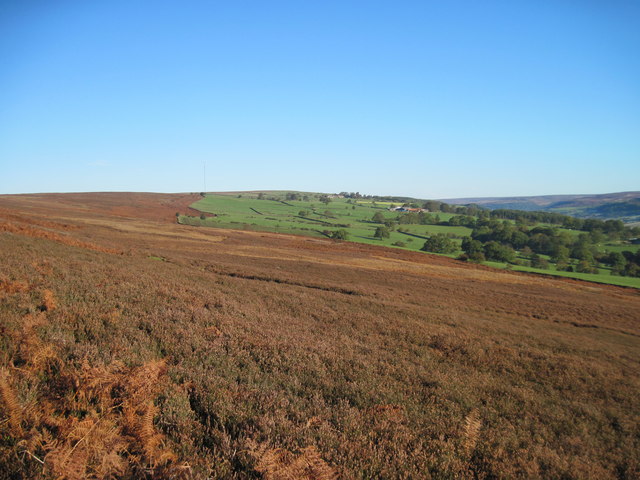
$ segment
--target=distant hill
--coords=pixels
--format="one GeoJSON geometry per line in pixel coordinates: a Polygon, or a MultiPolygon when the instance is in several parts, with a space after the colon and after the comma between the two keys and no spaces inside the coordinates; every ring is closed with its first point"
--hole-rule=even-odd
{"type": "Polygon", "coordinates": [[[440,200],[452,204],[475,204],[492,209],[514,209],[530,211],[543,211],[554,212],[584,218],[620,219],[628,223],[640,222],[640,191],[592,195],[560,195],[517,197],[455,198],[440,200]]]}

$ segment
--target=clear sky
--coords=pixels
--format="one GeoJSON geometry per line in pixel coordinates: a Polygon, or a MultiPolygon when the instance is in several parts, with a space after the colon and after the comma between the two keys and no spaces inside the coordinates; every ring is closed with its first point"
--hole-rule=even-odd
{"type": "Polygon", "coordinates": [[[640,2],[619,0],[399,1],[135,1],[0,1],[0,193],[87,191],[202,191],[205,162],[207,190],[290,189],[327,192],[354,191],[432,198],[614,192],[640,189],[640,2]]]}

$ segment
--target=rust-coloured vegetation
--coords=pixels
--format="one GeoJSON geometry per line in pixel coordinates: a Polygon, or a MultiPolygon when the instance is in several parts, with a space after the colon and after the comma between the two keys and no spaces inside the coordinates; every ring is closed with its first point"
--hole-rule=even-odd
{"type": "Polygon", "coordinates": [[[266,480],[335,480],[337,476],[334,470],[326,464],[314,446],[302,449],[300,453],[296,455],[284,449],[270,449],[264,446],[257,449],[253,454],[257,459],[256,470],[262,474],[266,480]]]}
{"type": "Polygon", "coordinates": [[[640,389],[640,294],[635,290],[493,270],[440,257],[343,242],[252,232],[210,231],[175,225],[175,213],[193,201],[191,196],[127,194],[0,196],[3,230],[0,234],[0,478],[80,479],[85,478],[304,478],[504,478],[631,479],[640,477],[640,412],[637,400],[640,389]]]}

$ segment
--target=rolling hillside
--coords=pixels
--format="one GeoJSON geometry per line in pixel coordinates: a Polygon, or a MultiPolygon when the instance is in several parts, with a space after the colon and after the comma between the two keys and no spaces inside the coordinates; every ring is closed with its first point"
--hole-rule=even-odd
{"type": "Polygon", "coordinates": [[[472,203],[492,209],[514,209],[530,211],[543,211],[554,212],[584,218],[620,219],[628,223],[640,222],[640,191],[593,195],[563,195],[516,197],[457,198],[441,200],[453,204],[468,204],[472,203]]]}
{"type": "Polygon", "coordinates": [[[176,212],[186,214],[197,197],[188,195],[104,194],[0,195],[0,478],[236,478],[240,479],[493,478],[631,479],[640,476],[640,377],[640,299],[639,290],[493,269],[440,256],[378,246],[276,233],[177,225],[176,212]]]}

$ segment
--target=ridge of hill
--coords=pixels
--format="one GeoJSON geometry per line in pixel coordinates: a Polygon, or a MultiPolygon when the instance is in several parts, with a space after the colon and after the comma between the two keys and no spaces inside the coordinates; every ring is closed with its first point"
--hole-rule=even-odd
{"type": "Polygon", "coordinates": [[[492,209],[513,209],[529,211],[543,211],[554,212],[584,218],[620,219],[627,223],[640,222],[640,191],[631,191],[605,194],[559,195],[500,197],[457,198],[440,200],[447,203],[460,205],[473,204],[492,209]]]}

